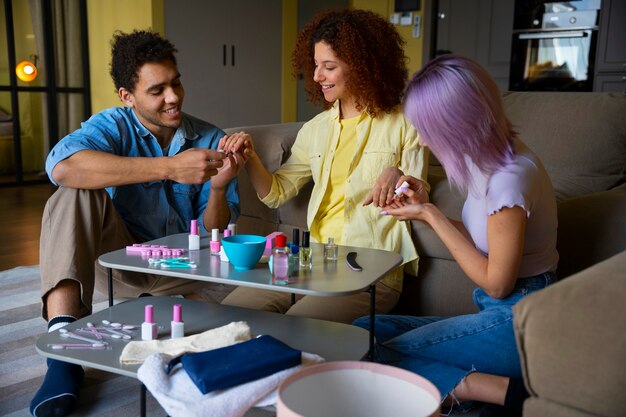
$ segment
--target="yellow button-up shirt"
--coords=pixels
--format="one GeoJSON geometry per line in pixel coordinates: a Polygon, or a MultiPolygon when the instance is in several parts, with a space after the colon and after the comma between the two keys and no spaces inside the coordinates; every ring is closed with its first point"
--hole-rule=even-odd
{"type": "MultiPolygon", "coordinates": [[[[426,182],[428,159],[428,149],[419,146],[417,132],[401,112],[386,113],[382,112],[373,117],[363,111],[356,126],[357,140],[354,154],[346,177],[344,203],[344,226],[341,241],[348,242],[352,246],[382,249],[401,254],[409,272],[416,275],[418,255],[411,238],[409,223],[399,221],[392,216],[380,216],[380,210],[372,205],[362,206],[382,171],[388,167],[396,167],[406,173],[426,182]]],[[[302,126],[292,147],[289,159],[274,173],[270,192],[261,201],[273,209],[296,195],[301,188],[313,178],[314,184],[307,212],[307,223],[310,230],[328,186],[333,156],[340,136],[339,101],[332,108],[321,113],[302,126]]],[[[402,290],[402,267],[381,279],[384,284],[398,291],[402,290]]]]}

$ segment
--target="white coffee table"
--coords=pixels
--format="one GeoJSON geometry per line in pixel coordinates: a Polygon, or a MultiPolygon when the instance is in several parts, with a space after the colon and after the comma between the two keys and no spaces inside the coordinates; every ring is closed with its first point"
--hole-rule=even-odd
{"type": "MultiPolygon", "coordinates": [[[[370,291],[370,353],[374,350],[375,284],[386,274],[401,264],[403,259],[401,255],[390,251],[338,245],[338,260],[330,262],[323,260],[323,245],[312,242],[313,266],[311,271],[300,271],[300,277],[296,282],[286,285],[277,285],[272,283],[268,265],[260,263],[252,270],[237,270],[229,263],[220,262],[219,256],[211,255],[209,249],[209,236],[203,234],[200,241],[200,250],[184,253],[197,263],[196,269],[167,269],[151,266],[147,258],[136,254],[127,253],[126,249],[117,250],[100,256],[98,262],[103,266],[109,268],[109,306],[113,305],[113,289],[112,270],[116,269],[211,282],[298,294],[317,296],[341,296],[354,294],[364,291],[370,291]],[[362,266],[362,271],[354,271],[346,264],[345,259],[348,252],[357,252],[357,262],[362,266]]],[[[171,248],[188,248],[188,235],[183,233],[173,235],[147,242],[145,244],[165,245],[171,248]]]]}

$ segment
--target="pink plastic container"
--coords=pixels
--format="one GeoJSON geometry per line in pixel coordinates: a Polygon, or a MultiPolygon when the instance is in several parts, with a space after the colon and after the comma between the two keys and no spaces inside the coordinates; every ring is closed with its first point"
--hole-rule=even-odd
{"type": "Polygon", "coordinates": [[[438,390],[431,382],[416,374],[396,367],[369,362],[339,361],[310,366],[287,378],[281,385],[278,392],[277,417],[326,417],[330,416],[353,417],[378,417],[382,416],[405,417],[422,417],[439,416],[441,398],[438,390]]]}

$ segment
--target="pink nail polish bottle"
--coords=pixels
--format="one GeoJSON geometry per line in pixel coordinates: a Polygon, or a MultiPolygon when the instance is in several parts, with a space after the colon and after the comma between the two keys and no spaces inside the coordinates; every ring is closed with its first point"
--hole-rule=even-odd
{"type": "Polygon", "coordinates": [[[184,337],[184,323],[182,319],[182,305],[176,303],[173,307],[173,319],[171,322],[171,337],[172,339],[176,338],[180,338],[184,337]]]}
{"type": "Polygon", "coordinates": [[[212,235],[210,243],[210,251],[211,255],[215,255],[219,256],[220,254],[221,244],[219,238],[219,229],[215,228],[216,229],[212,229],[212,235]]]}
{"type": "MultiPolygon", "coordinates": [[[[220,249],[220,258],[221,262],[229,262],[228,256],[226,254],[223,245],[222,245],[220,249]]],[[[225,229],[223,232],[223,237],[225,238],[231,236],[231,232],[229,229],[225,229]]]]}
{"type": "Polygon", "coordinates": [[[154,321],[154,314],[153,305],[145,305],[144,322],[142,323],[141,330],[142,340],[156,340],[158,331],[157,325],[154,321]]]}
{"type": "Polygon", "coordinates": [[[190,233],[188,237],[189,237],[189,250],[199,250],[200,248],[200,237],[198,231],[198,229],[197,220],[191,220],[190,233]]]}

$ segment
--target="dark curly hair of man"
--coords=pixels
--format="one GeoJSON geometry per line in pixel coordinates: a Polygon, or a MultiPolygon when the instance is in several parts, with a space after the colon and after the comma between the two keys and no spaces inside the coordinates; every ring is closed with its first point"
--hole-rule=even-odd
{"type": "Polygon", "coordinates": [[[337,57],[348,65],[349,71],[346,88],[355,98],[358,110],[366,109],[373,117],[379,111],[390,112],[400,104],[408,76],[406,65],[407,59],[403,51],[404,41],[394,27],[381,16],[370,11],[354,9],[330,10],[319,12],[310,22],[306,24],[297,37],[295,49],[292,55],[292,65],[294,77],[304,77],[306,90],[311,102],[326,109],[330,108],[332,103],[325,102],[321,87],[313,78],[315,68],[314,59],[314,45],[319,42],[324,42],[330,46],[337,57]]]}
{"type": "Polygon", "coordinates": [[[138,73],[140,69],[144,64],[149,63],[161,62],[166,60],[170,60],[176,65],[176,61],[175,54],[177,50],[172,43],[165,39],[155,32],[144,30],[136,30],[130,33],[124,33],[120,31],[116,31],[111,42],[112,54],[110,73],[115,85],[116,91],[123,87],[130,92],[134,92],[135,87],[138,80],[138,73]]]}

